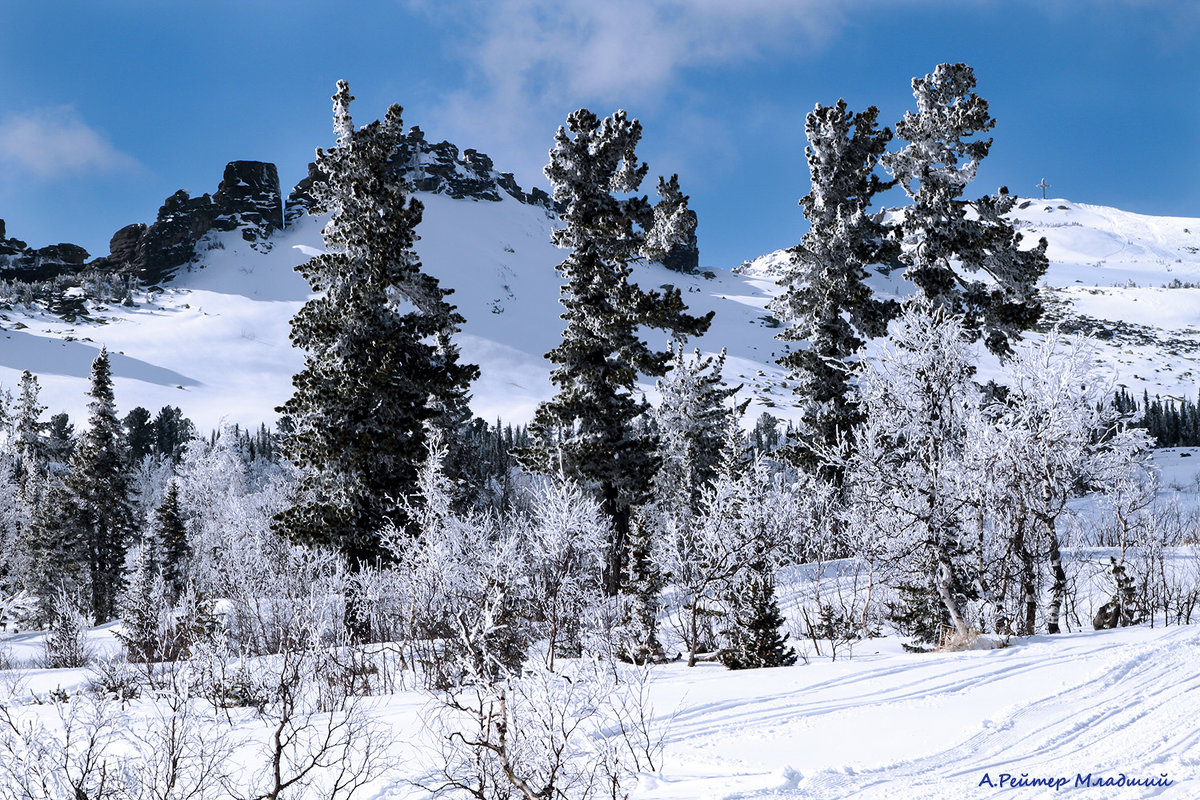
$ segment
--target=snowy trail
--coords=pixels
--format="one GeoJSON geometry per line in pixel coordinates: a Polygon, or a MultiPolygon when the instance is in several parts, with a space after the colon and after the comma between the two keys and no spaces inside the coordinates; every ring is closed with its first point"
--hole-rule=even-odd
{"type": "MultiPolygon", "coordinates": [[[[1200,798],[1200,629],[1194,626],[1036,637],[1004,650],[952,654],[857,656],[851,661],[739,674],[686,675],[682,667],[663,680],[659,688],[663,700],[683,699],[683,707],[670,732],[666,774],[636,796],[651,798],[717,797],[812,798],[964,798],[1013,791],[979,785],[986,773],[997,784],[1002,774],[1071,779],[1058,793],[1111,797],[1200,798]],[[1175,784],[1169,787],[1073,788],[1077,773],[1096,778],[1126,776],[1153,780],[1165,772],[1175,784]]],[[[1054,788],[1024,787],[1020,796],[1056,796],[1054,788]]]]}

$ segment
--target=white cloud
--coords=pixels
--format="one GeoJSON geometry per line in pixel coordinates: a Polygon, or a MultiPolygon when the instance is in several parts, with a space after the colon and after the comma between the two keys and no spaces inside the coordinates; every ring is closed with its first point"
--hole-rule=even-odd
{"type": "MultiPolygon", "coordinates": [[[[621,107],[645,113],[671,103],[678,105],[692,91],[689,70],[733,68],[777,55],[821,47],[844,23],[844,9],[873,0],[636,0],[493,0],[485,4],[472,0],[400,0],[410,9],[452,28],[469,75],[467,86],[446,96],[431,122],[462,145],[486,149],[502,169],[511,169],[526,180],[539,178],[555,124],[561,124],[567,112],[584,105],[606,112],[621,107]],[[545,143],[531,149],[530,142],[545,143]]],[[[680,141],[677,151],[694,149],[680,141]]]]}
{"type": "Polygon", "coordinates": [[[134,159],[114,148],[104,135],[86,124],[71,107],[58,107],[10,115],[0,121],[0,161],[40,179],[50,179],[90,172],[104,172],[136,166],[134,159]]]}
{"type": "Polygon", "coordinates": [[[810,46],[841,25],[844,0],[604,0],[494,0],[470,23],[479,28],[473,60],[492,90],[504,95],[521,94],[553,102],[589,98],[625,102],[654,98],[677,83],[685,69],[748,62],[782,49],[810,46]]]}

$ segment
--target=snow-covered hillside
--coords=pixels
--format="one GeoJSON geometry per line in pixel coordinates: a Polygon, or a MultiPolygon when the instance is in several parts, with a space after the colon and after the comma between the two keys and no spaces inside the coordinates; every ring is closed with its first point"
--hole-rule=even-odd
{"type": "MultiPolygon", "coordinates": [[[[75,417],[83,413],[89,365],[103,343],[112,351],[119,407],[177,405],[204,430],[225,421],[252,425],[273,419],[274,409],[291,394],[290,378],[302,361],[288,341],[288,322],[308,294],[307,284],[292,268],[321,247],[320,220],[306,216],[254,248],[235,231],[211,233],[200,243],[198,263],[131,308],[112,306],[91,312],[103,322],[70,324],[51,316],[26,314],[18,307],[3,314],[0,385],[13,387],[23,368],[39,375],[49,411],[67,410],[75,417]]],[[[1115,367],[1119,385],[1164,396],[1192,396],[1200,351],[1200,267],[1200,219],[1151,217],[1061,200],[1022,200],[1014,214],[1030,243],[1043,235],[1049,240],[1050,270],[1046,277],[1051,320],[1102,338],[1104,359],[1115,367]]],[[[481,366],[481,377],[473,389],[473,410],[487,418],[523,422],[551,391],[544,354],[557,344],[561,329],[557,264],[564,254],[548,242],[554,222],[543,207],[508,198],[491,202],[420,193],[426,208],[418,250],[427,269],[455,292],[452,298],[467,319],[462,338],[463,355],[481,366]]],[[[782,352],[777,323],[766,310],[784,254],[770,253],[732,272],[717,267],[689,276],[654,265],[639,266],[634,277],[643,287],[678,286],[693,312],[717,311],[710,333],[693,343],[709,353],[728,348],[727,379],[744,385],[752,416],[765,409],[787,419],[791,390],[774,360],[782,352]]],[[[908,286],[896,275],[873,279],[880,291],[904,294],[908,286]]]]}

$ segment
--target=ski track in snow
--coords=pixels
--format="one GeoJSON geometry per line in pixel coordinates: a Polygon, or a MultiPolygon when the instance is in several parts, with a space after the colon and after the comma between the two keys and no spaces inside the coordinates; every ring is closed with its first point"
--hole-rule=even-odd
{"type": "MultiPolygon", "coordinates": [[[[677,716],[669,737],[666,775],[645,797],[810,798],[959,798],[986,795],[998,790],[979,785],[985,773],[997,782],[1001,774],[1070,778],[1073,787],[1076,774],[1151,779],[1167,772],[1175,786],[1085,790],[1090,797],[1200,797],[1200,726],[1195,722],[1200,714],[1200,628],[1185,626],[1035,637],[1000,650],[947,654],[856,657],[852,662],[783,668],[746,679],[729,676],[723,685],[738,692],[740,680],[750,680],[759,693],[691,703],[677,716]],[[812,750],[840,752],[843,762],[821,763],[812,750]],[[734,775],[741,787],[722,786],[734,775]],[[689,776],[685,765],[702,768],[689,776]]],[[[1052,796],[1053,788],[1019,788],[1020,796],[1052,796]]],[[[688,679],[673,675],[667,683],[688,679]]]]}

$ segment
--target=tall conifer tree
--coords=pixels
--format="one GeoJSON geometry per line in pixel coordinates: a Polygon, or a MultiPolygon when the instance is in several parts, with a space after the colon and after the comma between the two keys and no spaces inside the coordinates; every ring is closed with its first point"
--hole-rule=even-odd
{"type": "Polygon", "coordinates": [[[187,582],[187,562],[191,554],[191,549],[188,543],[186,528],[179,505],[177,481],[172,480],[162,502],[156,511],[155,520],[155,532],[163,577],[172,601],[176,601],[182,594],[187,582]]]}
{"type": "Polygon", "coordinates": [[[561,205],[564,225],[553,233],[553,243],[571,252],[558,268],[564,280],[561,300],[567,325],[560,345],[546,355],[555,366],[550,376],[558,390],[555,397],[539,406],[530,429],[535,444],[525,453],[527,462],[542,471],[564,473],[597,491],[613,523],[614,539],[609,548],[605,590],[615,592],[620,581],[631,507],[642,499],[654,472],[654,441],[635,429],[634,422],[649,406],[634,390],[638,375],[663,375],[671,352],[653,350],[639,336],[639,326],[669,330],[685,336],[704,333],[712,316],[690,317],[678,290],[644,291],[631,281],[631,263],[641,257],[653,215],[645,197],[616,197],[637,191],[648,167],[638,162],[635,151],[643,130],[621,110],[602,120],[584,108],[569,115],[566,128],[560,127],[545,171],[553,186],[554,199],[561,205]]]}
{"type": "Polygon", "coordinates": [[[876,299],[865,282],[870,265],[891,262],[897,250],[881,217],[868,211],[874,195],[889,187],[874,172],[892,134],[888,129],[877,129],[878,110],[873,106],[858,114],[849,111],[843,99],[833,106],[818,106],[806,116],[807,157],[811,178],[811,192],[800,201],[811,228],[792,252],[792,263],[781,281],[787,289],[773,304],[774,309],[793,324],[778,337],[786,341],[804,342],[804,347],[785,354],[779,362],[791,371],[802,406],[805,434],[795,455],[804,463],[816,463],[822,449],[836,446],[861,419],[852,397],[848,377],[852,360],[867,339],[884,335],[895,303],[876,299]]]}
{"type": "Polygon", "coordinates": [[[901,228],[906,245],[900,257],[906,266],[905,275],[934,306],[960,316],[969,334],[983,336],[988,349],[997,354],[1008,354],[1011,340],[1036,323],[1042,313],[1035,286],[1048,267],[1044,238],[1033,249],[1020,249],[1021,237],[1004,217],[1015,201],[1004,189],[973,202],[962,199],[966,187],[975,177],[979,163],[988,153],[993,140],[981,137],[995,126],[986,102],[975,93],[976,79],[970,65],[940,63],[931,74],[911,81],[918,112],[906,114],[896,127],[897,137],[908,143],[898,151],[884,156],[883,161],[914,203],[905,209],[901,228]]]}
{"type": "Polygon", "coordinates": [[[323,232],[327,252],[298,267],[318,296],[304,305],[292,322],[291,342],[306,352],[304,369],[294,377],[295,395],[279,410],[290,418],[294,427],[283,442],[286,455],[301,469],[301,501],[277,517],[278,528],[297,541],[326,544],[338,548],[354,566],[385,556],[378,535],[388,522],[404,527],[403,502],[415,491],[417,464],[424,449],[426,421],[455,418],[478,368],[460,363],[451,339],[462,321],[436,279],[424,273],[413,247],[423,208],[389,162],[403,136],[401,108],[392,104],[384,119],[356,130],[350,115],[351,96],[346,81],[339,81],[333,98],[336,147],[317,151],[316,166],[323,179],[314,184],[312,212],[332,214],[323,232]]]}
{"type": "Polygon", "coordinates": [[[123,570],[126,551],[136,527],[129,467],[120,421],[116,413],[109,358],[106,349],[102,349],[92,366],[89,411],[89,427],[81,436],[69,463],[64,489],[63,521],[68,539],[74,539],[82,550],[80,554],[86,564],[92,615],[97,622],[107,621],[114,616],[117,597],[123,585],[123,570]]]}

